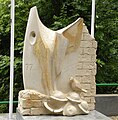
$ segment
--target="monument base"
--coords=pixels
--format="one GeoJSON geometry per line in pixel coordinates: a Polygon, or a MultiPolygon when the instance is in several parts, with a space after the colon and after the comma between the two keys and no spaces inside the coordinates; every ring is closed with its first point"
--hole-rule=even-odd
{"type": "Polygon", "coordinates": [[[108,117],[107,117],[99,112],[95,110],[90,112],[88,115],[81,115],[68,117],[66,116],[59,116],[47,115],[33,116],[22,116],[19,111],[18,109],[16,112],[16,120],[112,120],[108,117]]]}

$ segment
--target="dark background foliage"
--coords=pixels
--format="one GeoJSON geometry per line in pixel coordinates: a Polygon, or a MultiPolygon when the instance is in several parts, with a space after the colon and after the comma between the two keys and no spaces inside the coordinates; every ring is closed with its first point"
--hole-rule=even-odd
{"type": "MultiPolygon", "coordinates": [[[[44,24],[48,27],[54,30],[56,30],[66,26],[74,21],[79,17],[85,18],[84,19],[84,21],[90,32],[91,12],[91,0],[36,0],[16,0],[15,7],[15,54],[14,77],[14,100],[17,100],[18,92],[19,90],[23,89],[22,68],[22,62],[23,44],[26,26],[28,18],[28,15],[31,7],[36,6],[37,6],[38,11],[41,19],[44,24]]],[[[117,0],[96,0],[96,16],[95,33],[95,37],[98,43],[97,58],[97,72],[96,79],[97,83],[118,83],[118,11],[118,4],[117,0]]],[[[10,77],[9,79],[10,74],[9,67],[10,57],[10,1],[8,0],[0,0],[0,101],[4,101],[9,99],[9,83],[10,77]]],[[[111,87],[97,87],[97,93],[118,93],[118,88],[113,86],[111,87]]],[[[8,112],[8,106],[7,104],[4,104],[0,105],[0,112],[8,112]]],[[[17,106],[16,104],[14,108],[17,106]]]]}

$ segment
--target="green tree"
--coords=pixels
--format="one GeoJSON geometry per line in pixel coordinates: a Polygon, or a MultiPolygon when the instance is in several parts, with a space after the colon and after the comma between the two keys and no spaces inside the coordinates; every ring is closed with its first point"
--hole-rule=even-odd
{"type": "MultiPolygon", "coordinates": [[[[98,42],[98,49],[97,53],[98,59],[98,70],[96,78],[97,78],[97,83],[118,83],[118,11],[118,4],[117,0],[97,0],[96,7],[96,35],[96,39],[98,42]]],[[[100,93],[118,93],[117,87],[98,87],[97,92],[100,93]]]]}

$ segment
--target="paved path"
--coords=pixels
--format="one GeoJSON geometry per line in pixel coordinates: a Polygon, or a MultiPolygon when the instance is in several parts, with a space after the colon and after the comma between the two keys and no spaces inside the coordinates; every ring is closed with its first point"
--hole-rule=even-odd
{"type": "MultiPolygon", "coordinates": [[[[8,117],[8,113],[2,113],[4,114],[0,114],[0,120],[9,120],[8,117]]],[[[17,120],[15,119],[16,117],[15,113],[13,116],[13,119],[10,120],[17,120]]]]}
{"type": "MultiPolygon", "coordinates": [[[[0,114],[0,120],[9,120],[8,117],[8,113],[3,113],[5,114],[0,114]]],[[[118,116],[115,116],[110,118],[112,118],[112,120],[118,120],[118,116]]],[[[16,120],[15,117],[16,119],[16,115],[14,113],[13,117],[13,120],[16,120]]]]}

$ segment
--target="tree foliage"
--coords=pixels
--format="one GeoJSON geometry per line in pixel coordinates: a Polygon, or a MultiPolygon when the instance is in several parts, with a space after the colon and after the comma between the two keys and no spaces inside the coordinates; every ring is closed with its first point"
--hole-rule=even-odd
{"type": "MultiPolygon", "coordinates": [[[[26,26],[28,18],[28,15],[31,7],[36,6],[37,6],[38,11],[41,19],[44,24],[54,30],[56,30],[66,26],[74,21],[79,17],[85,18],[84,19],[84,21],[90,31],[91,13],[91,0],[56,0],[16,0],[15,7],[15,53],[14,76],[14,100],[17,100],[18,92],[19,90],[23,89],[22,72],[22,62],[23,44],[26,26]]],[[[98,42],[97,58],[98,70],[96,77],[97,79],[97,83],[102,83],[100,82],[109,83],[118,83],[118,11],[118,4],[117,0],[96,0],[96,24],[95,37],[98,42]]],[[[9,89],[10,69],[9,71],[10,63],[10,9],[11,5],[9,0],[0,0],[0,97],[1,95],[0,101],[8,100],[9,98],[9,89]]],[[[106,87],[102,88],[100,87],[96,89],[98,93],[117,93],[118,91],[116,87],[110,87],[106,88],[106,87]]],[[[1,105],[0,108],[0,112],[8,112],[7,109],[8,111],[7,105],[1,105]]]]}
{"type": "MultiPolygon", "coordinates": [[[[99,1],[97,0],[96,13],[96,39],[98,42],[98,49],[97,53],[98,57],[97,63],[98,61],[98,72],[96,77],[97,79],[97,83],[118,83],[118,11],[118,4],[117,0],[101,0],[99,1]]],[[[100,87],[96,90],[98,90],[98,93],[118,93],[118,89],[115,87],[103,87],[105,88],[100,87]]]]}

